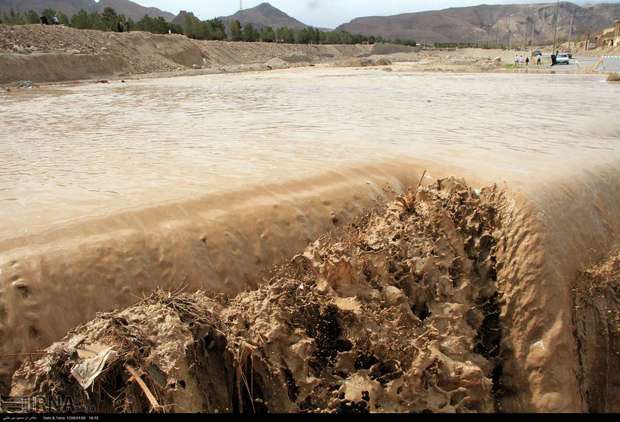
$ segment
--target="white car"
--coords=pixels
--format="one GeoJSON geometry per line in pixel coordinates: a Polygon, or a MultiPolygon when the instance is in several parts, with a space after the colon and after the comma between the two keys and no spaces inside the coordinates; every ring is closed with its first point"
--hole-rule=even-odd
{"type": "Polygon", "coordinates": [[[570,63],[570,58],[569,54],[564,53],[560,53],[556,58],[556,64],[564,64],[569,65],[570,63]]]}

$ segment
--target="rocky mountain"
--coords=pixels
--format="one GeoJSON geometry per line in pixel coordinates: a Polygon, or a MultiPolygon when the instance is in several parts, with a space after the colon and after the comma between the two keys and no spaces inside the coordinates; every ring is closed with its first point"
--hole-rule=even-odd
{"type": "MultiPolygon", "coordinates": [[[[470,43],[516,45],[549,43],[553,40],[555,31],[556,2],[538,4],[484,5],[395,15],[357,18],[337,28],[348,32],[379,36],[389,39],[412,39],[419,42],[470,43]]],[[[102,11],[104,7],[111,6],[119,13],[137,20],[146,14],[162,17],[169,21],[184,22],[187,12],[182,12],[178,17],[155,8],[148,8],[129,0],[26,0],[0,0],[0,13],[11,10],[22,11],[33,9],[37,11],[49,8],[71,15],[82,9],[89,11],[102,11]]],[[[560,2],[558,10],[558,37],[565,41],[571,31],[574,39],[581,39],[588,33],[595,34],[614,25],[615,20],[620,19],[620,2],[580,6],[569,2],[560,2]]],[[[233,20],[238,20],[243,24],[251,23],[259,29],[266,26],[302,29],[307,25],[267,3],[263,3],[255,7],[242,10],[233,15],[219,18],[228,26],[233,20]]]]}
{"type": "MultiPolygon", "coordinates": [[[[337,29],[351,32],[390,38],[414,39],[419,42],[476,42],[492,44],[508,44],[519,45],[527,43],[536,44],[551,42],[554,37],[556,3],[541,4],[509,5],[482,5],[471,7],[453,8],[437,11],[420,12],[381,17],[364,17],[355,19],[337,29]]],[[[596,32],[613,25],[614,21],[620,18],[620,3],[590,5],[582,7],[568,2],[561,2],[558,11],[558,34],[561,39],[566,39],[572,27],[573,38],[596,32]]]]}
{"type": "Polygon", "coordinates": [[[187,12],[189,11],[182,10],[171,22],[176,25],[183,26],[185,23],[187,18],[190,17],[195,18],[196,16],[191,12],[187,12]]]}
{"type": "Polygon", "coordinates": [[[156,8],[145,7],[129,0],[101,0],[97,2],[93,0],[0,0],[0,13],[12,10],[25,12],[32,9],[39,12],[45,9],[50,8],[58,11],[70,16],[78,12],[83,9],[89,12],[97,11],[101,12],[106,7],[113,7],[117,12],[133,19],[138,20],[147,14],[153,17],[162,17],[170,22],[174,17],[174,15],[156,8]]]}
{"type": "Polygon", "coordinates": [[[230,16],[221,18],[227,25],[234,20],[238,20],[242,25],[250,23],[259,29],[265,27],[270,26],[274,28],[285,27],[293,29],[304,29],[307,25],[290,16],[268,3],[263,3],[255,7],[242,10],[230,16]]]}
{"type": "Polygon", "coordinates": [[[127,0],[99,0],[97,7],[98,10],[102,10],[106,7],[111,7],[115,9],[117,13],[122,14],[135,20],[138,20],[146,15],[153,17],[162,17],[168,21],[172,21],[176,15],[166,12],[154,7],[145,7],[137,3],[127,0]]]}

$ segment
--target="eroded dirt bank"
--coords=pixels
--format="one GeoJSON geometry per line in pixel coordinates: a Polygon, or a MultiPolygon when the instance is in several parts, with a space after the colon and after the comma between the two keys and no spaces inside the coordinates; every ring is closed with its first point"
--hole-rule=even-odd
{"type": "MultiPolygon", "coordinates": [[[[407,62],[403,65],[383,68],[388,71],[474,73],[554,73],[560,70],[545,62],[545,66],[513,66],[515,51],[494,49],[424,49],[392,44],[360,45],[299,45],[272,43],[255,43],[193,40],[181,35],[161,35],[142,32],[114,33],[55,26],[28,25],[18,26],[0,25],[0,84],[13,84],[19,81],[31,81],[38,83],[114,78],[140,78],[146,75],[157,76],[199,75],[230,72],[261,71],[319,64],[340,67],[388,66],[393,63],[407,62]]],[[[596,73],[594,64],[577,64],[569,73],[596,73]]],[[[525,51],[518,54],[526,55],[530,53],[525,51]]]]}
{"type": "Polygon", "coordinates": [[[501,240],[498,245],[498,283],[502,295],[500,303],[501,317],[505,330],[503,341],[504,371],[503,384],[504,390],[503,403],[506,410],[584,412],[589,408],[581,393],[579,353],[573,316],[573,288],[581,283],[580,273],[609,256],[620,236],[620,171],[617,165],[591,164],[588,169],[569,168],[550,177],[543,177],[522,193],[513,192],[504,198],[499,209],[501,225],[501,240]]]}
{"type": "Polygon", "coordinates": [[[615,253],[602,263],[584,271],[574,288],[574,317],[580,365],[579,378],[581,385],[581,393],[590,412],[620,412],[620,375],[617,370],[620,366],[620,254],[615,253]]]}
{"type": "Polygon", "coordinates": [[[130,306],[159,288],[171,291],[183,286],[189,291],[203,290],[232,296],[244,290],[256,288],[262,280],[262,274],[295,255],[322,234],[348,223],[365,211],[382,205],[420,180],[422,173],[412,169],[410,164],[392,163],[388,165],[360,167],[281,184],[271,184],[220,195],[126,211],[99,218],[90,218],[20,237],[0,240],[0,355],[0,391],[7,392],[11,376],[17,365],[29,356],[63,337],[67,331],[95,317],[96,313],[130,306]]]}
{"type": "Polygon", "coordinates": [[[35,25],[13,26],[0,25],[0,84],[26,80],[37,82],[54,82],[168,72],[176,72],[194,69],[206,69],[228,71],[259,70],[333,61],[355,57],[413,52],[411,47],[392,45],[298,45],[271,43],[255,43],[193,40],[181,35],[159,35],[142,32],[114,33],[89,30],[78,30],[73,28],[35,25]]]}
{"type": "Polygon", "coordinates": [[[105,314],[71,332],[63,341],[49,348],[44,359],[26,364],[14,375],[13,395],[65,394],[94,411],[163,411],[319,412],[492,411],[501,409],[501,364],[499,360],[502,335],[499,317],[495,248],[497,187],[475,191],[456,179],[443,179],[430,186],[412,190],[384,209],[369,213],[348,226],[318,240],[288,264],[271,272],[268,284],[230,299],[199,293],[192,295],[158,293],[126,311],[105,314]],[[103,372],[96,377],[82,366],[88,358],[106,364],[103,372]],[[140,373],[143,384],[132,381],[132,373],[140,373]],[[77,379],[92,391],[87,395],[77,379]]]}
{"type": "Polygon", "coordinates": [[[70,370],[75,369],[85,377],[84,360],[102,353],[108,360],[103,373],[90,388],[88,408],[101,410],[232,411],[612,411],[617,408],[618,392],[612,369],[617,359],[617,257],[596,270],[582,271],[608,257],[619,236],[620,218],[617,166],[599,167],[572,177],[549,178],[522,193],[495,186],[476,191],[456,179],[426,180],[424,187],[325,235],[286,265],[265,273],[265,284],[233,297],[210,293],[182,294],[158,293],[127,310],[99,315],[97,319],[74,330],[64,340],[48,349],[41,360],[24,364],[13,379],[13,393],[43,395],[61,391],[82,404],[86,396],[70,370]],[[141,374],[144,386],[131,380],[132,372],[141,374]],[[102,391],[113,392],[114,402],[102,391]]]}

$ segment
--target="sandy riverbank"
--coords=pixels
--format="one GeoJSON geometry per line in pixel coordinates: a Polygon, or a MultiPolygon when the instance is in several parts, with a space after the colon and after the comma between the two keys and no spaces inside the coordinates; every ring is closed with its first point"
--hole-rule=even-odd
{"type": "MultiPolygon", "coordinates": [[[[193,40],[181,35],[159,35],[141,32],[115,33],[40,25],[10,26],[0,25],[0,83],[10,87],[21,81],[30,81],[36,84],[85,80],[128,79],[154,77],[184,76],[271,70],[310,66],[362,67],[406,62],[409,70],[428,72],[505,73],[552,73],[561,69],[552,69],[546,61],[544,66],[513,67],[515,54],[530,55],[528,51],[471,48],[426,50],[393,44],[361,45],[301,45],[193,40]]],[[[570,68],[569,73],[594,73],[595,65],[590,63],[570,68]]]]}
{"type": "Polygon", "coordinates": [[[410,54],[416,50],[410,47],[394,45],[303,45],[192,40],[182,35],[159,35],[142,32],[116,33],[37,25],[13,26],[0,25],[0,84],[7,84],[25,80],[36,82],[54,82],[95,79],[128,77],[137,75],[181,73],[201,70],[205,73],[238,72],[252,70],[262,70],[332,62],[345,59],[397,53],[410,54]]]}

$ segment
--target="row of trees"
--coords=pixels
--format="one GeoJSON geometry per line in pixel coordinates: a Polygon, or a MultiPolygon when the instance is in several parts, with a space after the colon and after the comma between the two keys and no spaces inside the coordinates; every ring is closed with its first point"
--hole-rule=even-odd
{"type": "Polygon", "coordinates": [[[46,9],[40,14],[33,10],[23,13],[17,12],[12,9],[7,12],[5,11],[0,17],[0,23],[4,23],[10,25],[19,25],[40,23],[40,16],[46,16],[51,23],[52,16],[57,16],[62,24],[68,25],[69,21],[68,17],[64,14],[58,13],[52,9],[46,9]]]}
{"type": "Polygon", "coordinates": [[[297,30],[285,27],[276,28],[270,27],[257,28],[251,24],[242,25],[239,21],[231,21],[227,27],[220,19],[201,20],[191,13],[186,14],[184,20],[181,25],[171,23],[160,17],[145,16],[135,23],[132,19],[119,14],[111,7],[106,7],[101,13],[81,11],[69,18],[64,14],[51,9],[44,10],[41,15],[32,10],[24,13],[16,12],[12,10],[3,14],[0,19],[0,23],[15,25],[31,24],[40,23],[40,16],[46,16],[51,23],[53,16],[57,16],[61,24],[79,29],[90,29],[106,31],[133,30],[145,31],[159,34],[174,33],[183,34],[193,39],[206,40],[224,40],[254,42],[272,42],[302,44],[351,44],[391,42],[406,45],[415,46],[417,42],[410,40],[386,40],[381,37],[377,37],[354,34],[344,31],[322,31],[316,28],[308,27],[297,30]]]}
{"type": "Polygon", "coordinates": [[[354,44],[383,42],[383,38],[369,37],[357,34],[351,34],[345,31],[322,31],[316,28],[308,27],[297,30],[285,27],[276,28],[270,27],[265,27],[258,29],[249,23],[242,26],[239,21],[231,21],[229,28],[229,40],[234,41],[257,42],[274,42],[296,44],[354,44]]]}
{"type": "Polygon", "coordinates": [[[268,26],[259,29],[250,23],[243,25],[237,20],[230,21],[227,29],[222,20],[216,19],[202,21],[192,14],[187,13],[181,26],[182,33],[191,38],[205,40],[224,40],[254,42],[273,42],[297,44],[357,44],[366,43],[370,44],[388,42],[412,46],[416,46],[416,42],[412,40],[386,40],[381,37],[368,36],[341,31],[322,31],[316,28],[310,27],[296,30],[286,27],[275,28],[268,26]]]}
{"type": "Polygon", "coordinates": [[[171,32],[176,33],[183,33],[182,27],[170,23],[160,17],[151,17],[147,15],[137,22],[118,13],[112,7],[106,7],[101,13],[97,12],[93,12],[89,13],[85,10],[81,10],[70,18],[63,13],[50,9],[46,9],[40,14],[33,10],[23,13],[12,10],[8,12],[4,12],[0,18],[0,23],[11,25],[35,24],[40,22],[40,17],[45,16],[50,23],[53,17],[57,17],[60,24],[80,29],[89,29],[105,31],[114,31],[130,29],[162,34],[171,32]]]}

